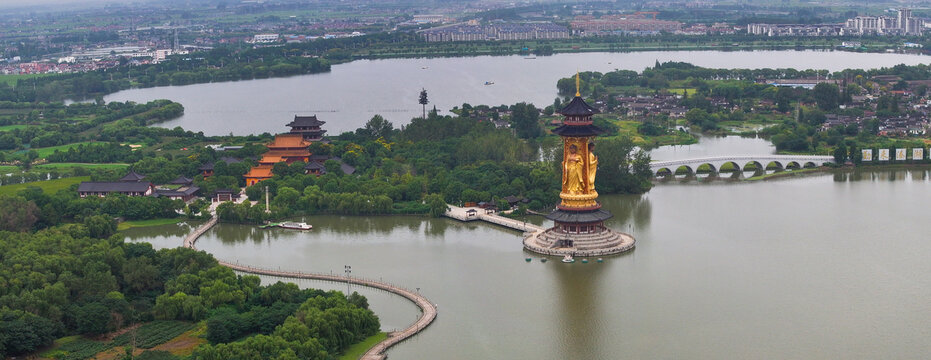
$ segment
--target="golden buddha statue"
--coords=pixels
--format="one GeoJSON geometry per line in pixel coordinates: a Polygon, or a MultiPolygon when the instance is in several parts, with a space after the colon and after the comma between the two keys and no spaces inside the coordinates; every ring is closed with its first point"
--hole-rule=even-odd
{"type": "Polygon", "coordinates": [[[569,152],[563,164],[563,171],[565,175],[563,187],[565,193],[574,195],[581,194],[585,191],[583,168],[584,166],[582,157],[578,153],[578,147],[574,144],[569,147],[569,152]]]}
{"type": "Polygon", "coordinates": [[[588,145],[588,175],[589,193],[595,190],[595,181],[598,162],[598,158],[594,153],[595,144],[591,141],[588,145]]]}

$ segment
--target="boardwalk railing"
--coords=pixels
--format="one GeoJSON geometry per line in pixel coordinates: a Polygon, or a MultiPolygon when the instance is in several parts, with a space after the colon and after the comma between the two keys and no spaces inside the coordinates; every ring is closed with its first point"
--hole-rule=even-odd
{"type": "MultiPolygon", "coordinates": [[[[437,315],[437,306],[418,293],[405,288],[375,280],[318,273],[308,273],[297,271],[284,271],[267,269],[218,260],[219,264],[241,272],[287,278],[318,280],[355,284],[386,291],[402,296],[412,302],[419,307],[422,313],[419,319],[413,324],[402,331],[390,333],[388,337],[371,348],[362,356],[361,360],[382,360],[386,358],[385,352],[391,347],[417,334],[430,325],[435,319],[437,315]]],[[[202,225],[184,239],[184,247],[195,249],[196,240],[217,223],[217,218],[213,217],[210,221],[202,225]]]]}

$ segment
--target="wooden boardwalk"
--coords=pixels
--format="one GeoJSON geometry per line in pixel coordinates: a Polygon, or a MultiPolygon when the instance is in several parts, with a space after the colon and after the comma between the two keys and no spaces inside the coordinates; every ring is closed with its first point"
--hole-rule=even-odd
{"type": "MultiPolygon", "coordinates": [[[[219,264],[241,272],[287,278],[329,281],[360,285],[390,292],[404,297],[419,307],[422,313],[418,320],[406,329],[388,334],[388,337],[371,348],[360,358],[364,360],[382,360],[388,357],[385,353],[389,348],[413,336],[422,331],[434,321],[437,315],[437,306],[418,293],[398,286],[369,279],[348,277],[329,274],[273,270],[231,263],[219,260],[219,264]]],[[[210,221],[202,225],[184,239],[184,246],[196,250],[195,244],[197,239],[217,223],[217,218],[213,217],[210,221]]]]}
{"type": "Polygon", "coordinates": [[[473,221],[480,220],[528,233],[535,233],[545,231],[543,227],[533,224],[505,217],[495,214],[486,214],[483,209],[458,207],[452,205],[448,205],[449,208],[444,215],[451,218],[462,221],[473,221]],[[472,209],[477,211],[470,213],[472,209]]]}

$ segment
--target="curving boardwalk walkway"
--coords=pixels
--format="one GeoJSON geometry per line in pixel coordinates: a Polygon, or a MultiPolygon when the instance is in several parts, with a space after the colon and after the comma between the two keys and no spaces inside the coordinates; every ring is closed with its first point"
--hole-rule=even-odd
{"type": "Polygon", "coordinates": [[[218,218],[213,216],[209,221],[195,229],[196,230],[184,238],[183,246],[187,248],[196,249],[194,244],[198,238],[211,228],[217,224],[218,218]]]}
{"type": "MultiPolygon", "coordinates": [[[[390,292],[401,296],[409,300],[419,307],[422,313],[419,319],[405,330],[389,333],[387,338],[369,349],[360,359],[364,360],[382,360],[387,358],[386,351],[391,347],[419,333],[431,324],[437,316],[437,307],[417,292],[390,284],[362,278],[353,278],[329,274],[296,272],[273,270],[226,262],[218,259],[219,264],[240,272],[288,278],[317,280],[339,282],[365,286],[390,292]]],[[[196,240],[208,230],[217,224],[217,217],[213,217],[210,221],[202,225],[184,239],[184,247],[195,249],[196,240]]]]}
{"type": "Polygon", "coordinates": [[[421,309],[422,315],[415,323],[402,331],[390,333],[387,338],[370,349],[360,358],[363,360],[381,360],[386,358],[385,352],[392,346],[419,333],[433,322],[437,315],[436,306],[428,301],[425,297],[413,291],[392,285],[362,278],[349,278],[342,276],[326,274],[280,271],[265,269],[219,261],[220,264],[235,270],[247,273],[289,278],[319,280],[348,283],[365,286],[387,291],[401,296],[411,301],[421,309]]]}

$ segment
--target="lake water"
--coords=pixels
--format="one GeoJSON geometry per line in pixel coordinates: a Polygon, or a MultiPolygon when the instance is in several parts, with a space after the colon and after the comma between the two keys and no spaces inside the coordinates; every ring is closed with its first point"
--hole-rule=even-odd
{"type": "MultiPolygon", "coordinates": [[[[198,247],[222,259],[272,268],[341,273],[344,265],[352,265],[352,274],[416,287],[439,307],[439,318],[426,332],[388,352],[392,359],[575,359],[664,358],[712,359],[733,358],[922,358],[931,353],[931,305],[931,247],[924,232],[931,175],[927,169],[825,173],[800,178],[750,183],[664,183],[642,196],[602,196],[603,205],[615,215],[607,224],[616,229],[632,232],[639,239],[635,251],[599,262],[563,264],[552,257],[548,263],[522,250],[520,233],[486,224],[398,216],[370,217],[316,216],[304,219],[315,226],[313,231],[262,230],[249,226],[220,224],[199,240],[198,247]]],[[[419,312],[412,304],[383,292],[364,290],[386,329],[402,328],[414,321],[419,312]]],[[[187,230],[182,224],[161,228],[134,229],[129,236],[134,241],[154,239],[157,246],[178,246],[187,230]]],[[[345,290],[345,285],[305,281],[301,285],[345,290]]]]}
{"type": "Polygon", "coordinates": [[[782,68],[842,70],[848,68],[864,69],[894,66],[901,63],[912,65],[929,62],[929,56],[909,54],[856,53],[827,51],[758,51],[736,52],[706,51],[666,51],[656,52],[559,54],[528,59],[518,56],[412,59],[363,60],[332,66],[332,72],[283,78],[126,90],[106,96],[105,101],[128,101],[144,102],[156,99],[170,99],[184,104],[185,113],[182,117],[159,125],[170,128],[177,126],[211,135],[274,133],[283,132],[295,114],[318,115],[331,135],[354,130],[378,113],[400,127],[423,113],[417,99],[421,89],[427,89],[430,100],[428,110],[434,106],[443,113],[463,103],[492,105],[511,104],[524,101],[543,107],[550,105],[557,96],[556,83],[559,78],[571,76],[576,70],[606,72],[619,69],[640,71],[658,61],[682,61],[713,68],[782,68]]]}
{"type": "MultiPolygon", "coordinates": [[[[924,234],[931,170],[915,169],[838,171],[763,182],[665,182],[640,196],[614,195],[599,198],[615,216],[606,223],[614,229],[630,232],[639,239],[635,251],[598,262],[563,264],[554,259],[546,263],[522,249],[520,234],[494,225],[405,216],[360,217],[316,216],[305,219],[315,230],[304,232],[221,224],[200,238],[198,247],[224,260],[272,268],[342,273],[344,265],[352,265],[352,275],[379,279],[419,290],[440,307],[438,320],[424,333],[388,351],[396,359],[835,358],[924,358],[931,353],[931,261],[931,247],[924,234]]],[[[654,53],[568,54],[527,60],[517,57],[361,61],[335,66],[332,73],[287,78],[124,91],[110,96],[107,101],[170,98],[186,105],[186,116],[164,126],[180,126],[210,134],[280,132],[294,113],[317,113],[332,133],[354,129],[377,112],[401,125],[418,112],[417,91],[425,86],[441,110],[464,102],[496,104],[530,101],[548,104],[555,95],[555,80],[576,70],[642,69],[657,60],[687,61],[709,67],[813,67],[834,70],[919,63],[926,56],[821,52],[658,52],[654,53]],[[363,101],[351,97],[364,92],[363,101]]],[[[655,161],[706,156],[772,154],[773,146],[763,139],[705,136],[695,145],[656,148],[651,153],[655,161]]],[[[368,297],[385,330],[404,328],[416,319],[420,312],[408,301],[384,292],[353,287],[368,297]]],[[[126,230],[128,241],[151,241],[157,247],[177,247],[192,226],[184,224],[126,230]]],[[[299,285],[346,291],[345,285],[303,280],[299,285]]]]}

